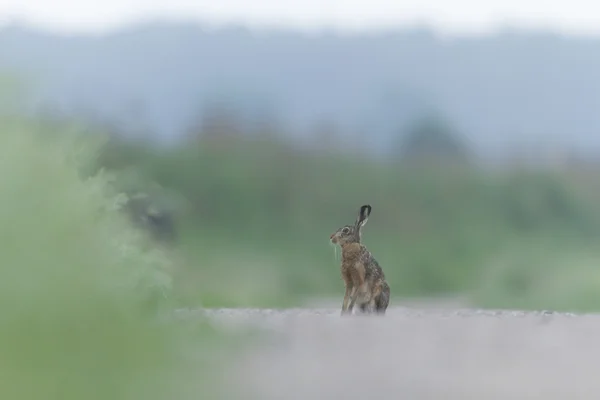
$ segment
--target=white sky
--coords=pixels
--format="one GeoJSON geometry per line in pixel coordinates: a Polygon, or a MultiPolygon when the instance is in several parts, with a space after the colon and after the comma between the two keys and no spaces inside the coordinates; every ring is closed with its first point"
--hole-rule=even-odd
{"type": "Polygon", "coordinates": [[[218,25],[224,23],[242,23],[249,26],[286,26],[309,30],[325,27],[351,31],[423,23],[433,26],[442,34],[486,33],[496,29],[509,26],[525,28],[549,28],[555,31],[576,34],[589,34],[600,35],[600,0],[595,0],[0,0],[0,25],[13,21],[24,22],[47,29],[64,32],[103,32],[130,22],[157,17],[203,21],[218,25]]]}

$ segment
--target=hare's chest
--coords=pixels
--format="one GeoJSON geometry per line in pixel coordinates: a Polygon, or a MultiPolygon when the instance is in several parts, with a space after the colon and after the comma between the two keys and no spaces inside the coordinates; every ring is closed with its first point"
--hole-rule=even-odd
{"type": "Polygon", "coordinates": [[[355,268],[355,261],[346,260],[342,261],[341,268],[341,273],[343,278],[346,279],[350,279],[352,272],[355,268]]]}
{"type": "Polygon", "coordinates": [[[358,251],[354,252],[346,252],[342,256],[341,273],[342,277],[347,284],[359,284],[363,280],[364,276],[364,266],[362,262],[362,252],[358,251]]]}
{"type": "Polygon", "coordinates": [[[342,264],[347,264],[349,265],[360,260],[361,256],[363,252],[363,249],[361,245],[357,243],[346,244],[346,245],[342,246],[342,264]]]}
{"type": "Polygon", "coordinates": [[[342,270],[345,271],[351,269],[355,264],[359,262],[361,257],[359,252],[346,252],[342,254],[342,270]]]}

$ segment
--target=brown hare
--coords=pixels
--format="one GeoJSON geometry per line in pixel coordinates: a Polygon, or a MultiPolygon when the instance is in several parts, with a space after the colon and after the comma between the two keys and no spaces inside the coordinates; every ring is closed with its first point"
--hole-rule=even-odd
{"type": "Polygon", "coordinates": [[[340,246],[342,251],[341,274],[345,284],[345,293],[341,313],[342,315],[351,314],[355,303],[361,312],[369,314],[373,313],[384,315],[389,304],[390,288],[381,267],[372,255],[361,242],[361,229],[366,223],[373,207],[364,204],[360,209],[358,217],[354,225],[347,225],[340,228],[329,237],[331,242],[340,246]]]}

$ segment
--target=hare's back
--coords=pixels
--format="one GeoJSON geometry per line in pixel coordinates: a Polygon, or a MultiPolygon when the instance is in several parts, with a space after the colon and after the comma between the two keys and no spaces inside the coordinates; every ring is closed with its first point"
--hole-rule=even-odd
{"type": "Polygon", "coordinates": [[[374,280],[385,280],[385,276],[383,271],[381,267],[377,261],[374,257],[366,248],[363,254],[363,265],[365,266],[366,278],[370,278],[374,280]]]}

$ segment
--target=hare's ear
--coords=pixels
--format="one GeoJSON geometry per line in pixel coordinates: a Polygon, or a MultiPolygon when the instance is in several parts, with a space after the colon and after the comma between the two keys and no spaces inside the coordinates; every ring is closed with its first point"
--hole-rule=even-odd
{"type": "Polygon", "coordinates": [[[371,212],[372,207],[369,205],[363,205],[360,209],[358,217],[356,224],[357,228],[359,228],[365,225],[371,212]]]}

